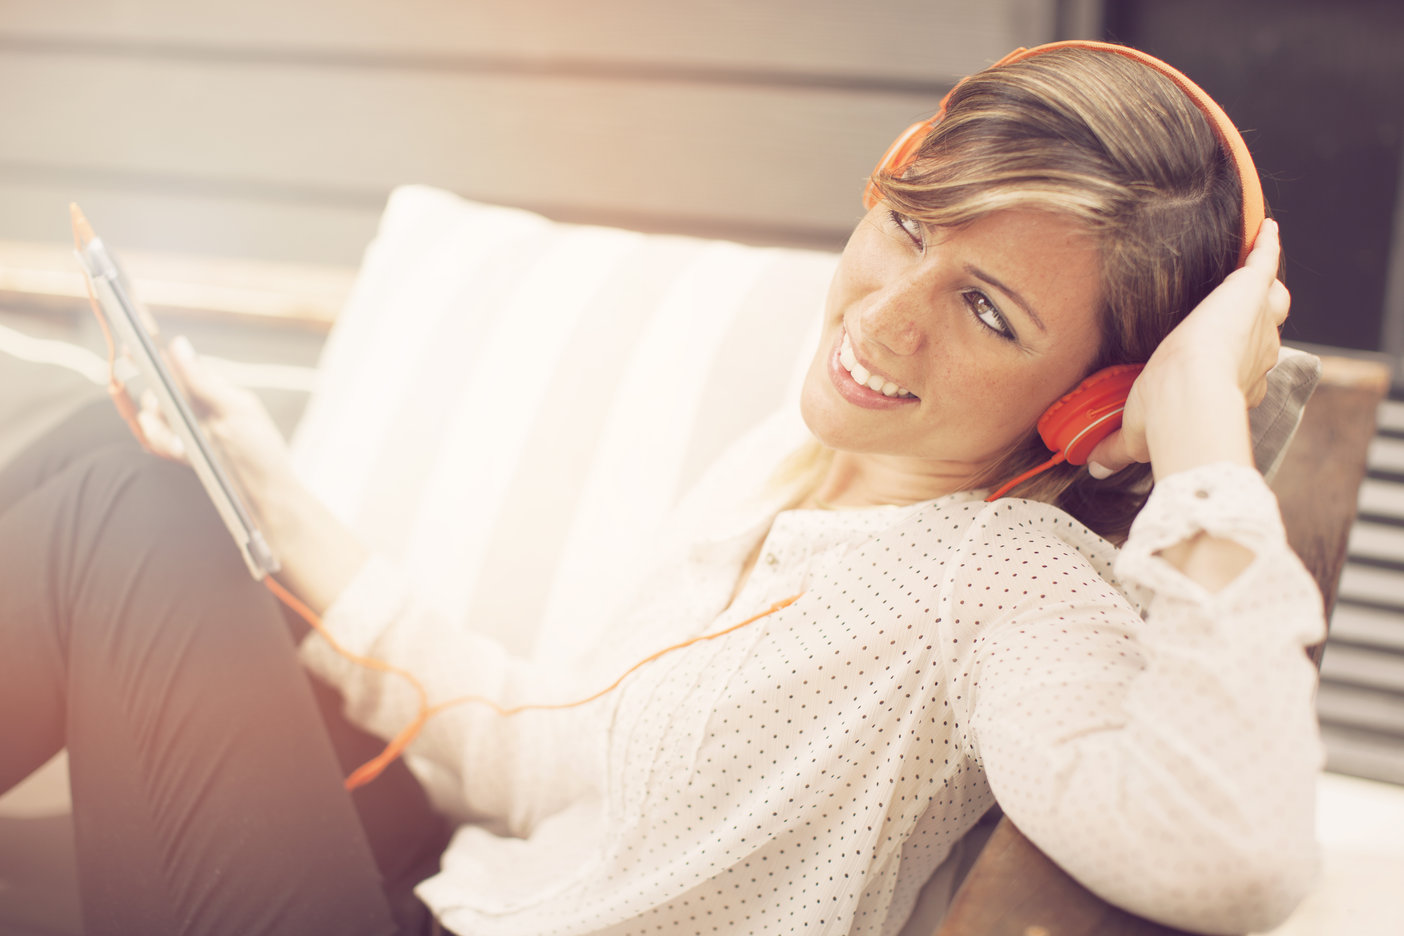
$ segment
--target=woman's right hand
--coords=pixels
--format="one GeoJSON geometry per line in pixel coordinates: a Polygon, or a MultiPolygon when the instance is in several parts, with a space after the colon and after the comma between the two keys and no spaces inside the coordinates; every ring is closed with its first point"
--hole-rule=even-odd
{"type": "MultiPolygon", "coordinates": [[[[319,615],[343,590],[368,555],[352,533],[296,478],[289,449],[279,429],[256,394],[226,379],[200,359],[186,338],[178,337],[170,344],[170,361],[206,437],[215,446],[282,568],[279,579],[319,615]]],[[[189,463],[184,447],[161,413],[154,396],[143,396],[138,417],[150,447],[159,455],[189,463]]]]}
{"type": "Polygon", "coordinates": [[[1263,223],[1245,265],[1228,276],[1160,343],[1133,386],[1125,408],[1122,427],[1095,447],[1088,462],[1096,476],[1109,474],[1135,462],[1150,462],[1157,478],[1216,461],[1233,461],[1253,466],[1246,411],[1261,402],[1266,392],[1266,374],[1276,362],[1280,345],[1279,330],[1289,311],[1291,296],[1276,277],[1280,252],[1277,223],[1269,219],[1263,223]]]}
{"type": "MultiPolygon", "coordinates": [[[[1101,442],[1090,455],[1089,470],[1095,463],[1109,473],[1135,461],[1150,461],[1157,479],[1219,461],[1250,467],[1254,466],[1247,410],[1261,402],[1266,392],[1266,375],[1275,362],[1280,344],[1279,329],[1289,313],[1290,295],[1276,276],[1280,249],[1276,222],[1264,221],[1245,265],[1226,278],[1161,343],[1135,382],[1125,409],[1122,428],[1101,442]]],[[[1161,550],[1161,557],[1213,593],[1225,587],[1250,565],[1254,554],[1236,541],[1200,534],[1161,550]]]]}

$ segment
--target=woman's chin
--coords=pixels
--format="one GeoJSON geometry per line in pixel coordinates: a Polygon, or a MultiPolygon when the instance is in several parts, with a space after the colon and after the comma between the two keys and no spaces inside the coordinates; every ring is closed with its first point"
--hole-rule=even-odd
{"type": "Polygon", "coordinates": [[[811,433],[821,444],[833,448],[836,431],[841,429],[841,421],[835,418],[832,401],[823,399],[822,391],[814,388],[810,382],[806,382],[801,394],[799,406],[801,417],[811,433]]]}
{"type": "Polygon", "coordinates": [[[842,418],[835,410],[832,401],[811,402],[807,391],[801,397],[800,414],[810,432],[821,445],[837,451],[856,453],[875,453],[872,441],[862,438],[850,421],[842,418]]]}

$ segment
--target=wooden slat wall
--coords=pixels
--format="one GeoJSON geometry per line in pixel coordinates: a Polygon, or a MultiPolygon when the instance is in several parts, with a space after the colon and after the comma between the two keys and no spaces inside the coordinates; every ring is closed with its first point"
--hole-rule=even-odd
{"type": "Polygon", "coordinates": [[[78,199],[111,241],[140,248],[355,265],[390,187],[407,181],[435,184],[472,197],[541,210],[556,217],[769,242],[837,247],[858,214],[862,181],[890,139],[911,120],[929,113],[954,79],[1020,46],[1095,27],[1095,4],[1065,0],[893,0],[877,4],[791,0],[723,0],[684,6],[638,0],[511,2],[340,0],[125,0],[0,0],[0,240],[60,241],[66,237],[66,202],[78,199]]]}
{"type": "Polygon", "coordinates": [[[1045,37],[1053,31],[1056,5],[1045,0],[884,0],[866,4],[813,0],[707,0],[686,4],[641,0],[534,0],[525,3],[506,0],[254,0],[191,3],[187,0],[72,0],[59,4],[38,0],[5,0],[3,35],[31,42],[77,43],[178,54],[217,50],[262,56],[348,55],[361,63],[381,59],[535,63],[555,67],[577,65],[600,68],[654,65],[670,71],[685,69],[856,77],[884,81],[938,82],[980,67],[1007,51],[1011,42],[1045,37]]]}
{"type": "Polygon", "coordinates": [[[1398,386],[1380,408],[1376,436],[1368,454],[1367,474],[1360,491],[1358,519],[1351,532],[1347,558],[1329,638],[1322,661],[1322,679],[1317,702],[1330,770],[1404,785],[1404,387],[1398,386]]]}

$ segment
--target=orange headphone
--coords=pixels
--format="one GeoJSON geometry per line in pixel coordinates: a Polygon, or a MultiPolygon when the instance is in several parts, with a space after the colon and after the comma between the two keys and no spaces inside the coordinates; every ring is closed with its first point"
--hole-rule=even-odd
{"type": "MultiPolygon", "coordinates": [[[[986,499],[993,501],[1033,476],[1064,461],[1076,465],[1084,465],[1096,445],[1121,426],[1123,409],[1130,389],[1144,365],[1129,364],[1110,367],[1094,373],[1052,405],[1039,420],[1037,428],[1046,446],[1055,453],[1052,458],[1005,484],[986,499]]],[[[996,68],[1057,49],[1078,48],[1113,53],[1144,64],[1172,80],[1207,117],[1216,136],[1236,167],[1242,192],[1242,221],[1238,266],[1243,266],[1266,212],[1260,178],[1242,136],[1219,105],[1186,75],[1159,59],[1129,47],[1096,41],[1070,40],[1014,50],[990,67],[996,68]]],[[[882,175],[896,176],[913,163],[925,138],[944,117],[949,99],[966,79],[962,79],[943,98],[934,116],[909,126],[889,147],[870,178],[863,196],[864,208],[871,209],[880,199],[876,179],[882,175]]]]}

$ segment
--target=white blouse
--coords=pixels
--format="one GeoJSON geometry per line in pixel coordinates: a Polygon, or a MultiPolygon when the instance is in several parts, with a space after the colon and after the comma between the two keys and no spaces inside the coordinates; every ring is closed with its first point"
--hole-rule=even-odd
{"type": "MultiPolygon", "coordinates": [[[[432,720],[412,750],[442,807],[464,820],[443,859],[443,870],[417,890],[445,926],[457,934],[901,933],[924,884],[995,801],[1037,846],[1092,891],[1132,912],[1181,927],[1232,934],[1275,926],[1310,888],[1315,872],[1314,783],[1323,758],[1313,707],[1315,671],[1302,649],[1325,636],[1319,593],[1285,541],[1275,500],[1256,471],[1219,464],[1172,476],[1158,485],[1121,553],[1056,508],[1011,497],[988,505],[977,491],[898,508],[776,512],[772,503],[696,519],[661,548],[632,605],[587,657],[567,665],[512,659],[496,644],[437,618],[415,602],[390,562],[373,558],[325,618],[349,648],[413,670],[435,702],[473,692],[506,704],[570,701],[597,691],[650,652],[693,636],[721,631],[796,593],[799,601],[730,634],[667,654],[629,675],[618,689],[582,707],[501,716],[480,705],[457,706],[432,720]],[[1210,595],[1155,554],[1199,530],[1239,541],[1257,557],[1224,591],[1210,595]],[[726,605],[742,564],[762,536],[761,558],[734,604],[726,605]]],[[[389,737],[415,713],[414,695],[399,681],[351,666],[312,638],[302,653],[310,666],[343,687],[353,719],[389,737]]]]}

